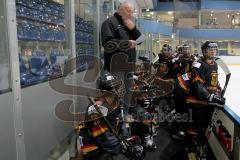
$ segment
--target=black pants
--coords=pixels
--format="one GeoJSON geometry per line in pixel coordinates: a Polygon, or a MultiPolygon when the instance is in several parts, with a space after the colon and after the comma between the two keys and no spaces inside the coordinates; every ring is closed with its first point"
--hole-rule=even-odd
{"type": "Polygon", "coordinates": [[[182,103],[180,104],[176,104],[176,113],[182,115],[186,114],[188,115],[188,119],[187,122],[183,121],[180,122],[180,123],[175,120],[178,125],[181,125],[189,127],[200,128],[208,128],[206,127],[210,124],[213,112],[214,112],[215,107],[211,105],[192,104],[191,104],[182,103]]]}
{"type": "Polygon", "coordinates": [[[193,120],[192,125],[197,127],[206,128],[210,124],[211,120],[215,107],[211,105],[190,105],[190,107],[189,107],[192,111],[192,116],[193,120]]]}
{"type": "Polygon", "coordinates": [[[132,123],[131,126],[131,133],[134,135],[138,135],[142,140],[146,135],[150,134],[149,126],[148,125],[143,123],[144,117],[144,116],[147,112],[146,109],[139,105],[135,106],[137,107],[130,108],[130,113],[136,115],[133,117],[135,117],[137,121],[132,123]]]}

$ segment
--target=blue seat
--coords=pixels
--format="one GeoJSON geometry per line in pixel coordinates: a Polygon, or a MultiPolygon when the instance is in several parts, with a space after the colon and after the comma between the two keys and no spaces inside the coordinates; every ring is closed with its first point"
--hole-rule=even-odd
{"type": "Polygon", "coordinates": [[[56,63],[56,59],[58,58],[56,58],[57,54],[57,51],[56,50],[52,50],[50,56],[50,60],[51,64],[55,64],[56,63]]]}
{"type": "Polygon", "coordinates": [[[42,26],[40,30],[40,40],[50,40],[50,41],[54,40],[54,31],[48,27],[46,26],[42,26]]]}
{"type": "Polygon", "coordinates": [[[29,60],[30,71],[33,75],[38,76],[40,80],[44,80],[48,79],[48,77],[50,74],[49,66],[48,65],[48,61],[46,56],[32,56],[29,60]]]}
{"type": "Polygon", "coordinates": [[[38,27],[37,27],[32,24],[25,22],[23,23],[22,24],[24,37],[25,39],[34,40],[38,40],[39,38],[39,32],[38,27]]]}
{"type": "Polygon", "coordinates": [[[63,30],[57,29],[59,30],[55,30],[54,35],[55,42],[56,41],[65,41],[65,35],[63,30]]]}
{"type": "Polygon", "coordinates": [[[61,65],[57,64],[57,60],[59,56],[64,56],[64,53],[63,52],[59,52],[56,50],[52,50],[50,55],[50,59],[51,65],[49,65],[50,73],[51,76],[58,76],[62,75],[62,71],[60,66],[61,65]]]}
{"type": "Polygon", "coordinates": [[[38,77],[37,77],[30,73],[26,66],[22,57],[20,56],[19,55],[19,59],[20,75],[20,82],[22,86],[29,85],[36,83],[39,81],[38,77]]]}

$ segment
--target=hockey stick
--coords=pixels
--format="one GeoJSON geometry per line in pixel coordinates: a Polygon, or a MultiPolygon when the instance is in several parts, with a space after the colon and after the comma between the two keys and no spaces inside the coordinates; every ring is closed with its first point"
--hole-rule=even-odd
{"type": "Polygon", "coordinates": [[[130,145],[131,147],[131,143],[125,140],[117,134],[117,132],[106,117],[104,116],[102,112],[99,108],[95,102],[93,98],[89,97],[88,98],[89,102],[90,100],[91,105],[93,105],[96,110],[101,116],[102,118],[103,116],[103,119],[108,127],[111,131],[117,138],[120,142],[120,143],[124,149],[127,149],[130,145]]]}
{"type": "MultiPolygon", "coordinates": [[[[221,97],[224,97],[224,95],[226,91],[226,89],[228,85],[231,75],[231,73],[228,67],[225,62],[221,59],[220,58],[216,58],[216,60],[215,60],[219,67],[220,66],[224,72],[226,76],[226,78],[223,90],[222,89],[221,97]]],[[[215,125],[217,117],[217,115],[219,112],[220,111],[219,108],[215,108],[213,115],[213,119],[211,123],[211,127],[213,127],[215,125]]]]}
{"type": "MultiPolygon", "coordinates": [[[[225,62],[221,59],[220,58],[216,58],[215,61],[217,64],[217,65],[221,67],[224,72],[226,76],[225,83],[223,89],[221,93],[221,97],[223,98],[227,88],[231,75],[231,73],[228,67],[225,62]]],[[[222,106],[218,104],[213,103],[211,104],[216,105],[222,107],[222,106]]]]}
{"type": "Polygon", "coordinates": [[[223,97],[225,93],[227,87],[231,76],[231,73],[228,67],[225,62],[221,59],[220,58],[216,58],[216,62],[223,70],[226,76],[225,84],[221,94],[221,97],[223,97]]]}

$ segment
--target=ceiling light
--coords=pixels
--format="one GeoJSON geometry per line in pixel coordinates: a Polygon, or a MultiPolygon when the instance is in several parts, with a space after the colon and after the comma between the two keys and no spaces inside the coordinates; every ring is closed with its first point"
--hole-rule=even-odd
{"type": "Polygon", "coordinates": [[[147,9],[145,10],[148,12],[151,10],[147,9]]]}
{"type": "Polygon", "coordinates": [[[154,15],[154,12],[150,12],[151,15],[154,15]]]}
{"type": "Polygon", "coordinates": [[[227,18],[230,18],[230,14],[227,14],[227,18]]]}
{"type": "Polygon", "coordinates": [[[168,11],[169,16],[170,14],[174,14],[173,13],[172,11],[168,11]]]}
{"type": "Polygon", "coordinates": [[[150,17],[150,14],[147,14],[147,17],[150,17]]]}
{"type": "Polygon", "coordinates": [[[210,15],[212,18],[213,14],[213,13],[211,13],[210,15]]]}

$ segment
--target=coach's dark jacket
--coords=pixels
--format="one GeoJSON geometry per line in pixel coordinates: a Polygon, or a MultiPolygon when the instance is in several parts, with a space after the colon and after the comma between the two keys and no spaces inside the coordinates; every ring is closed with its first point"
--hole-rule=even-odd
{"type": "Polygon", "coordinates": [[[110,68],[110,65],[112,56],[117,53],[121,53],[120,52],[125,54],[128,55],[128,62],[135,62],[136,60],[136,52],[135,48],[131,49],[122,50],[120,46],[119,48],[119,44],[125,40],[136,40],[141,34],[139,30],[136,27],[131,30],[124,26],[122,18],[118,13],[115,13],[114,16],[111,17],[104,21],[101,28],[101,38],[102,44],[104,47],[104,69],[108,70],[109,72],[110,68]],[[106,51],[105,45],[112,41],[114,45],[111,46],[114,48],[109,51],[106,51]]]}

